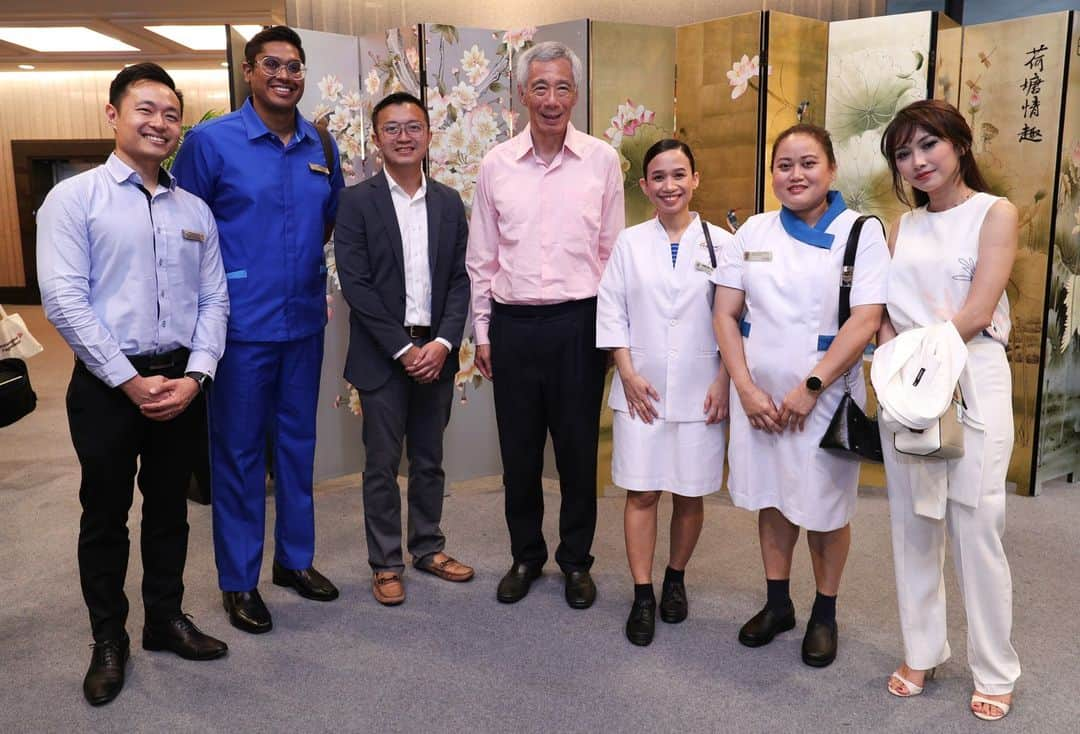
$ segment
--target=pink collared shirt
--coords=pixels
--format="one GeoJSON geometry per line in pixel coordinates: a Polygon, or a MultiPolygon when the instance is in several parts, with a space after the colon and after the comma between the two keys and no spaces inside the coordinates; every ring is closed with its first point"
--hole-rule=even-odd
{"type": "Polygon", "coordinates": [[[472,285],[472,310],[476,345],[487,345],[492,298],[499,303],[541,305],[596,297],[602,272],[624,223],[623,177],[617,153],[610,145],[568,126],[564,147],[548,165],[535,155],[529,127],[488,152],[481,163],[473,204],[466,262],[472,285]]]}

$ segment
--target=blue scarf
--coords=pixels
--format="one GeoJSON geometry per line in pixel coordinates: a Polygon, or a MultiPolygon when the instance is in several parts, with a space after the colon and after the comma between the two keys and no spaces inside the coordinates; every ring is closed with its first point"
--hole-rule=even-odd
{"type": "Polygon", "coordinates": [[[835,190],[830,190],[827,195],[828,208],[813,227],[809,226],[795,214],[785,207],[781,208],[779,217],[784,230],[793,238],[806,244],[824,249],[831,249],[834,240],[834,236],[825,232],[828,227],[847,207],[840,192],[835,190]]]}

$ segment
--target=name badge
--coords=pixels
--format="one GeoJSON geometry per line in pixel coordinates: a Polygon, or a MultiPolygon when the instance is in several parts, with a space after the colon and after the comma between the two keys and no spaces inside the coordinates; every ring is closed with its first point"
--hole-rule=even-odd
{"type": "Polygon", "coordinates": [[[773,258],[773,254],[772,251],[746,251],[744,254],[744,261],[753,262],[771,262],[773,258]]]}
{"type": "Polygon", "coordinates": [[[707,264],[702,262],[695,262],[694,264],[695,270],[711,275],[714,272],[714,268],[707,264]]]}
{"type": "Polygon", "coordinates": [[[190,241],[205,242],[205,234],[201,232],[193,231],[182,229],[182,239],[190,241]]]}
{"type": "Polygon", "coordinates": [[[325,175],[329,176],[329,169],[323,165],[313,162],[309,162],[309,168],[311,171],[325,175]]]}

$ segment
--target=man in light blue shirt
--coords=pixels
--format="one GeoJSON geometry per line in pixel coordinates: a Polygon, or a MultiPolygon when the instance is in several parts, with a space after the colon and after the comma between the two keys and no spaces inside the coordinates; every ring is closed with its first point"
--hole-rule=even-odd
{"type": "Polygon", "coordinates": [[[339,595],[333,584],[313,568],[314,542],[313,477],[317,402],[327,310],[323,248],[328,227],[332,225],[343,180],[333,140],[321,140],[317,129],[295,109],[304,91],[305,59],[299,35],[285,26],[276,26],[257,33],[245,47],[244,73],[253,93],[240,110],[197,126],[187,134],[172,170],[181,185],[206,201],[216,217],[232,307],[226,356],[222,360],[209,406],[215,555],[225,609],[234,627],[258,634],[272,629],[272,619],[257,589],[262,562],[266,506],[265,449],[268,430],[273,436],[276,516],[273,581],[313,600],[330,601],[339,595]]]}
{"type": "Polygon", "coordinates": [[[170,76],[155,63],[127,66],[112,82],[106,116],[116,135],[116,149],[104,165],[59,183],[50,191],[37,216],[38,276],[45,313],[75,353],[76,362],[67,396],[69,427],[81,468],[80,500],[82,507],[78,552],[81,583],[94,639],[92,658],[83,686],[86,699],[95,706],[110,702],[122,689],[130,642],[125,627],[129,604],[123,590],[129,553],[127,521],[136,479],[143,495],[141,545],[143,567],[144,649],[171,651],[186,659],[209,660],[225,655],[226,644],[204,634],[182,613],[183,575],[187,547],[186,488],[191,473],[201,411],[190,407],[211,381],[224,348],[229,305],[214,219],[203,201],[181,189],[160,164],[177,147],[183,101],[170,76]]]}

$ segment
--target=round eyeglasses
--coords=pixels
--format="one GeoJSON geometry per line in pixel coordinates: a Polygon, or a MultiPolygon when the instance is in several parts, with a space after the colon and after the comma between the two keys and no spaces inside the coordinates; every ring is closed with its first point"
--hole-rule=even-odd
{"type": "Polygon", "coordinates": [[[273,56],[265,56],[257,61],[257,65],[267,76],[272,78],[277,76],[282,69],[284,69],[288,77],[299,81],[305,77],[307,68],[301,61],[295,59],[285,62],[273,56]]]}

